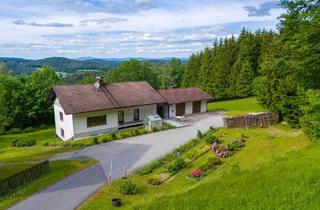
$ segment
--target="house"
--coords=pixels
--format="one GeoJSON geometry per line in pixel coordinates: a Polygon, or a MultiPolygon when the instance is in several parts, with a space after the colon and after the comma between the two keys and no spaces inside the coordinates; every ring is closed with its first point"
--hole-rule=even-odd
{"type": "Polygon", "coordinates": [[[98,80],[95,84],[83,85],[55,86],[52,88],[48,96],[48,100],[53,101],[56,132],[57,136],[63,140],[67,140],[90,136],[110,132],[124,128],[141,125],[143,124],[143,119],[147,116],[158,114],[164,118],[173,117],[177,115],[183,115],[206,111],[206,101],[213,99],[209,95],[197,88],[173,89],[156,91],[146,81],[141,81],[114,83],[108,85],[104,84],[102,80],[98,80]]]}

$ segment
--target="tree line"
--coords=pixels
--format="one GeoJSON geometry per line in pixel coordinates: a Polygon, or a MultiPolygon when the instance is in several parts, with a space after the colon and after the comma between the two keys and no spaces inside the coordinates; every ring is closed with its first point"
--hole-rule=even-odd
{"type": "Polygon", "coordinates": [[[60,82],[60,79],[51,67],[46,66],[33,72],[31,75],[25,76],[15,76],[9,73],[8,69],[5,64],[0,64],[0,133],[4,133],[4,131],[13,128],[19,128],[36,127],[44,124],[49,125],[53,124],[53,110],[51,104],[45,101],[52,86],[60,82]]]}
{"type": "Polygon", "coordinates": [[[238,38],[233,37],[217,40],[215,40],[212,47],[207,47],[202,51],[191,56],[186,66],[183,77],[182,86],[188,87],[191,86],[197,86],[209,93],[217,100],[222,100],[247,97],[254,94],[252,86],[255,78],[261,74],[261,61],[267,52],[269,46],[273,43],[277,36],[277,34],[271,31],[260,30],[253,33],[243,28],[238,38]]]}
{"type": "Polygon", "coordinates": [[[261,68],[261,75],[257,80],[257,97],[267,108],[278,111],[286,122],[295,127],[301,126],[308,135],[313,139],[320,139],[320,42],[320,5],[318,0],[306,0],[302,1],[296,0],[284,0],[280,2],[287,11],[280,17],[279,33],[279,37],[272,43],[262,61],[261,68]]]}
{"type": "Polygon", "coordinates": [[[164,89],[172,87],[181,87],[181,83],[184,72],[184,65],[180,59],[174,58],[172,60],[164,64],[145,61],[141,61],[134,59],[128,60],[130,61],[125,61],[120,64],[118,68],[109,72],[105,73],[105,81],[108,83],[128,81],[147,81],[153,88],[158,89],[164,89]]]}
{"type": "Polygon", "coordinates": [[[180,87],[184,68],[182,62],[178,59],[173,59],[168,63],[154,63],[146,61],[140,61],[133,59],[131,60],[122,62],[115,70],[109,72],[97,71],[89,71],[79,72],[65,76],[59,77],[55,69],[49,66],[44,66],[34,71],[29,75],[15,75],[10,72],[6,64],[0,62],[0,135],[6,132],[15,133],[23,129],[32,127],[34,128],[43,125],[52,125],[54,122],[54,118],[52,105],[46,101],[47,97],[52,86],[59,84],[63,85],[78,84],[92,84],[96,81],[95,77],[104,75],[107,83],[138,80],[148,81],[155,89],[174,87],[180,87]]]}
{"type": "Polygon", "coordinates": [[[277,33],[270,31],[258,31],[253,33],[243,29],[238,38],[232,37],[213,41],[213,46],[205,49],[201,52],[193,54],[188,61],[183,77],[182,86],[197,86],[211,94],[216,100],[220,100],[245,97],[256,94],[258,100],[269,109],[278,112],[283,120],[287,122],[293,127],[302,127],[307,134],[313,139],[320,139],[320,41],[320,6],[318,1],[312,0],[301,1],[297,0],[282,0],[280,5],[287,10],[280,18],[280,22],[277,33]]]}

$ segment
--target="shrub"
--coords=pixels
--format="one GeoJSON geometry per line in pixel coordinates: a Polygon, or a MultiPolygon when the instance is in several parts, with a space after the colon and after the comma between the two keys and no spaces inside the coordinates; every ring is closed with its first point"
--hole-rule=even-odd
{"type": "Polygon", "coordinates": [[[43,146],[49,146],[49,142],[45,142],[44,141],[43,146]]]}
{"type": "Polygon", "coordinates": [[[86,145],[83,143],[73,143],[72,142],[71,147],[82,147],[86,145]]]}
{"type": "Polygon", "coordinates": [[[149,174],[164,164],[169,162],[175,159],[177,153],[180,153],[180,155],[194,147],[200,143],[201,142],[196,139],[194,139],[189,142],[183,145],[176,149],[172,152],[168,154],[162,158],[152,162],[152,163],[138,170],[138,174],[140,175],[144,175],[149,174]]]}
{"type": "Polygon", "coordinates": [[[34,128],[32,127],[27,127],[29,128],[25,128],[24,131],[25,133],[29,133],[34,131],[34,128]]]}
{"type": "Polygon", "coordinates": [[[186,158],[190,160],[192,160],[197,156],[196,152],[189,152],[187,153],[186,154],[186,158]]]}
{"type": "Polygon", "coordinates": [[[245,146],[245,140],[243,139],[234,139],[236,140],[231,140],[229,144],[228,145],[228,149],[231,151],[239,150],[241,148],[245,146]]]}
{"type": "Polygon", "coordinates": [[[153,127],[152,130],[152,132],[157,132],[161,129],[159,129],[155,127],[153,127]]]}
{"type": "Polygon", "coordinates": [[[173,163],[168,166],[168,171],[171,173],[175,173],[184,168],[186,165],[185,161],[181,158],[179,158],[174,161],[173,162],[173,163]]]}
{"type": "Polygon", "coordinates": [[[148,131],[145,129],[143,129],[142,133],[144,134],[148,134],[148,131]]]}
{"type": "Polygon", "coordinates": [[[14,128],[10,129],[8,132],[7,130],[7,134],[18,134],[22,132],[23,131],[19,128],[14,128]]]}
{"type": "Polygon", "coordinates": [[[36,140],[32,139],[17,139],[13,141],[12,142],[12,147],[28,147],[36,145],[36,140]]]}
{"type": "Polygon", "coordinates": [[[204,137],[205,142],[208,144],[213,144],[214,142],[219,143],[220,141],[217,136],[210,134],[212,133],[207,133],[204,137]]]}
{"type": "Polygon", "coordinates": [[[154,170],[158,168],[165,162],[163,158],[156,160],[144,167],[138,170],[138,174],[140,175],[144,175],[149,174],[154,171],[154,170]]]}
{"type": "Polygon", "coordinates": [[[111,133],[112,140],[116,140],[117,138],[116,133],[111,133]]]}
{"type": "Polygon", "coordinates": [[[42,124],[38,127],[41,129],[48,129],[48,125],[44,124],[42,124]]]}
{"type": "Polygon", "coordinates": [[[157,176],[152,176],[154,177],[150,177],[147,179],[147,183],[151,185],[160,185],[161,183],[161,181],[159,177],[157,176]]]}
{"type": "Polygon", "coordinates": [[[122,182],[121,182],[119,186],[119,192],[122,194],[129,195],[136,194],[137,189],[136,184],[132,183],[130,180],[126,180],[122,182]]]}
{"type": "Polygon", "coordinates": [[[105,143],[110,141],[108,137],[109,136],[106,136],[102,138],[102,142],[104,142],[105,143]]]}
{"type": "Polygon", "coordinates": [[[210,169],[215,168],[223,163],[221,159],[216,157],[211,157],[210,159],[209,157],[207,164],[206,164],[210,169]]]}
{"type": "Polygon", "coordinates": [[[201,131],[199,130],[197,130],[197,137],[200,139],[204,138],[203,137],[203,135],[201,131]]]}
{"type": "Polygon", "coordinates": [[[99,144],[99,142],[98,138],[94,137],[92,141],[92,144],[95,145],[99,144]]]}
{"type": "Polygon", "coordinates": [[[136,134],[134,130],[130,132],[131,137],[132,136],[136,136],[136,134]]]}
{"type": "Polygon", "coordinates": [[[63,144],[62,145],[66,147],[67,147],[71,146],[70,142],[63,142],[63,144]]]}
{"type": "Polygon", "coordinates": [[[131,137],[131,133],[127,132],[122,132],[124,133],[120,133],[121,138],[126,138],[131,137]]]}
{"type": "Polygon", "coordinates": [[[6,132],[6,130],[2,127],[0,127],[0,135],[4,135],[6,132]]]}
{"type": "Polygon", "coordinates": [[[136,136],[140,135],[139,129],[135,129],[137,130],[134,130],[134,132],[136,136]]]}

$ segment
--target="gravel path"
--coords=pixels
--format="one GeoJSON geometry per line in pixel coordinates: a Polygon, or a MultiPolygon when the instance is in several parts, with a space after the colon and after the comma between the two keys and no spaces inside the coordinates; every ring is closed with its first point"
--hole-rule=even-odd
{"type": "Polygon", "coordinates": [[[76,208],[81,202],[107,182],[106,177],[110,177],[110,166],[112,162],[112,169],[111,173],[112,179],[120,178],[124,173],[124,168],[130,172],[151,162],[163,156],[191,139],[196,137],[197,130],[204,132],[211,126],[216,127],[223,127],[222,112],[213,112],[190,116],[192,122],[190,126],[178,128],[120,140],[85,148],[77,152],[65,153],[54,158],[55,159],[65,159],[85,157],[94,158],[101,163],[79,172],[59,182],[19,203],[11,209],[15,209],[34,210],[38,209],[55,210],[70,210],[76,208]]]}

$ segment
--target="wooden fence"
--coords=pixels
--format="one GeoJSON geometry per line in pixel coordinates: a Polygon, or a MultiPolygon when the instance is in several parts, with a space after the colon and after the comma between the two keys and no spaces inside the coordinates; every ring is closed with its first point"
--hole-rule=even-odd
{"type": "Polygon", "coordinates": [[[263,127],[272,125],[278,123],[279,117],[277,113],[273,112],[262,112],[264,113],[260,113],[248,114],[236,117],[225,117],[223,118],[224,126],[228,128],[247,127],[252,127],[256,126],[263,127]]]}
{"type": "Polygon", "coordinates": [[[11,176],[5,179],[0,181],[0,197],[2,197],[6,195],[11,191],[23,185],[31,182],[41,176],[49,172],[50,170],[49,160],[45,160],[47,161],[42,162],[27,169],[11,176]]]}

